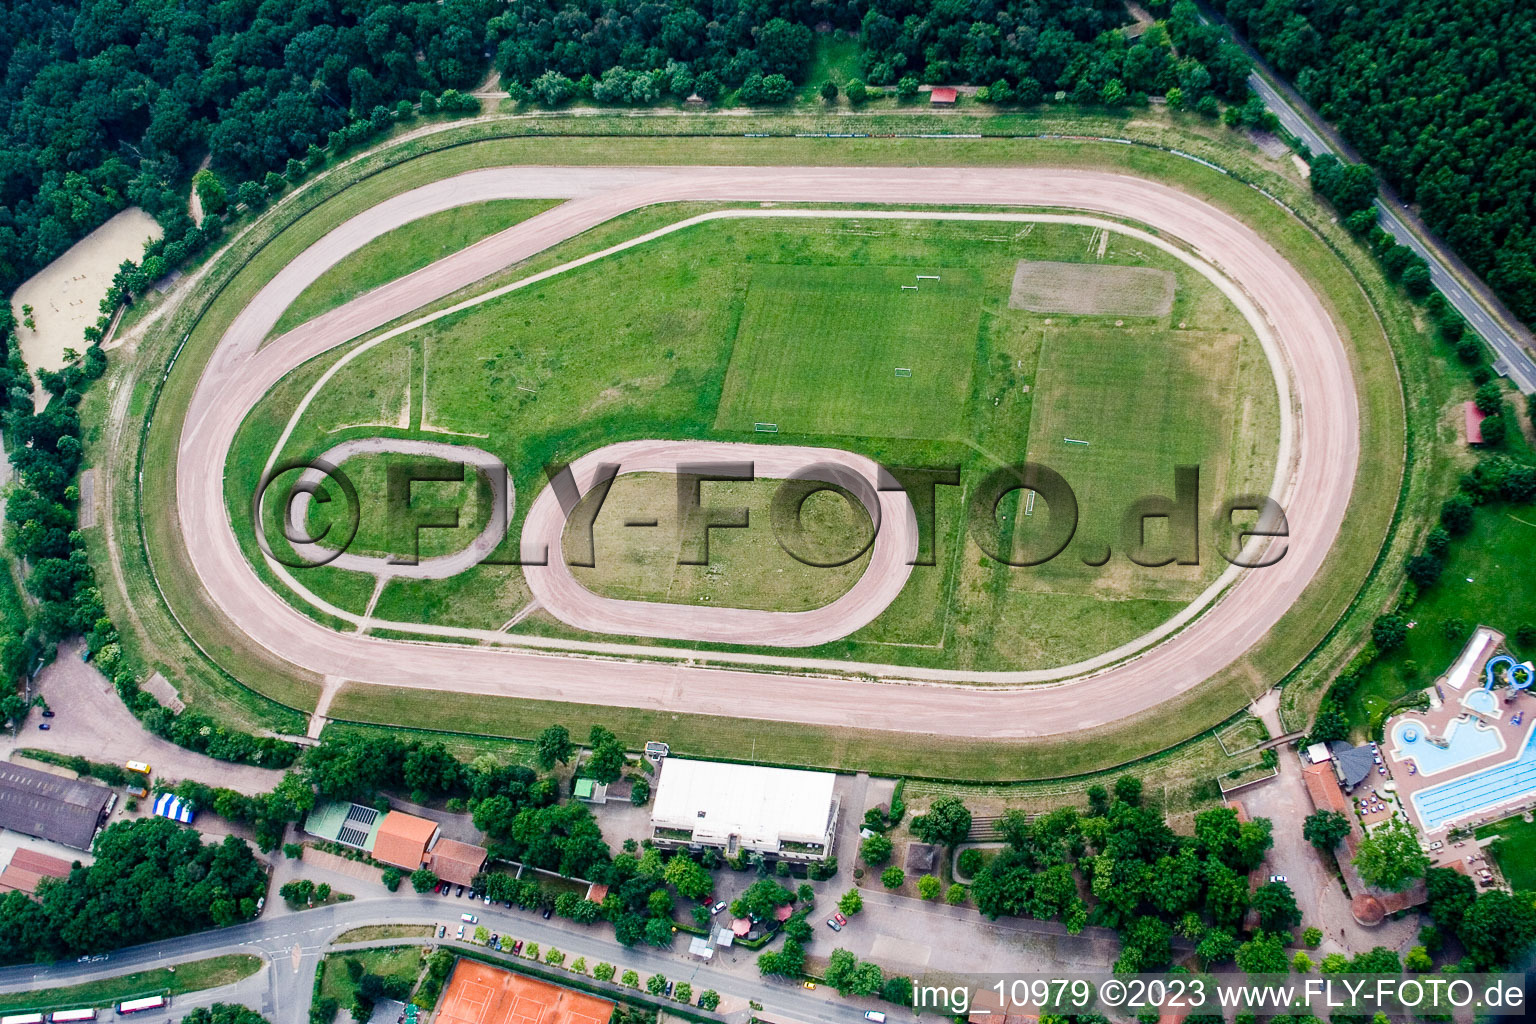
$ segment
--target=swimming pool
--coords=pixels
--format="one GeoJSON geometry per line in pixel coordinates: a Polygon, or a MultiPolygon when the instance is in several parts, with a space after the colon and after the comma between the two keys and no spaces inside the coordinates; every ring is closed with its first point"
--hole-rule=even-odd
{"type": "Polygon", "coordinates": [[[1396,748],[1393,755],[1398,759],[1413,758],[1420,775],[1431,776],[1498,752],[1504,748],[1504,741],[1497,730],[1478,727],[1471,722],[1452,721],[1447,728],[1447,746],[1443,748],[1427,740],[1428,728],[1421,722],[1409,719],[1398,722],[1393,728],[1392,733],[1396,748]]]}
{"type": "Polygon", "coordinates": [[[1536,792],[1536,725],[1529,730],[1516,756],[1508,761],[1415,793],[1411,799],[1427,832],[1437,830],[1449,822],[1536,792]]]}
{"type": "Polygon", "coordinates": [[[1481,713],[1494,714],[1498,709],[1498,698],[1491,690],[1479,688],[1469,692],[1463,699],[1462,703],[1468,708],[1481,713]]]}

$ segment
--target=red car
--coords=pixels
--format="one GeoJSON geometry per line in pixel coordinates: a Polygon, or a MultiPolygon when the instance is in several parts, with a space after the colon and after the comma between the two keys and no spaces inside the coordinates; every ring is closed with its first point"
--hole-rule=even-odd
{"type": "Polygon", "coordinates": [[[840,912],[835,912],[834,918],[839,925],[847,926],[848,922],[847,918],[840,912]]]}

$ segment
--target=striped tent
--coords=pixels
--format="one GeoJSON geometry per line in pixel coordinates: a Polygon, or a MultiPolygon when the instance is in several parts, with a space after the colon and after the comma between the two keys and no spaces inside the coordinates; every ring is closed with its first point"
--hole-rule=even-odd
{"type": "Polygon", "coordinates": [[[170,793],[162,793],[157,795],[153,808],[153,815],[167,818],[185,824],[193,822],[194,811],[177,797],[170,793]]]}

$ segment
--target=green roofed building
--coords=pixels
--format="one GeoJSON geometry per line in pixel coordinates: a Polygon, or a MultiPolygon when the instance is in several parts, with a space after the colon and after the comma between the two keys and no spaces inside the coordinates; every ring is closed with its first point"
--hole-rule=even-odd
{"type": "Polygon", "coordinates": [[[307,815],[304,827],[306,834],[366,852],[373,850],[384,815],[374,808],[354,803],[335,801],[321,801],[307,815]]]}

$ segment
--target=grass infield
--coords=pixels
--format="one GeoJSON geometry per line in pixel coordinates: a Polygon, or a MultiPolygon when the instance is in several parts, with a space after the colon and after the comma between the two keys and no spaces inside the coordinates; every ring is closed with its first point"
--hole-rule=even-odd
{"type": "MultiPolygon", "coordinates": [[[[543,466],[616,441],[654,437],[808,444],[854,450],[894,465],[959,466],[971,489],[990,471],[1031,458],[1057,468],[1076,486],[1089,522],[1116,522],[1140,495],[1171,493],[1174,466],[1192,461],[1205,471],[1207,514],[1225,497],[1229,445],[1246,453],[1241,475],[1267,487],[1278,437],[1275,385],[1262,357],[1237,365],[1247,325],[1204,278],[1166,254],[1145,255],[1123,237],[1084,225],[862,220],[755,219],[701,224],[471,309],[365,351],[319,394],[325,403],[301,416],[280,461],[305,461],[345,438],[380,433],[439,438],[447,431],[500,456],[512,469],[523,508],[543,486],[543,466]],[[1174,309],[1163,318],[1056,317],[1008,307],[1015,263],[1045,257],[1159,269],[1179,283],[1174,309]],[[1088,455],[1032,439],[1031,410],[1053,430],[1094,426],[1095,442],[1088,455]],[[411,407],[390,424],[403,366],[411,407]],[[1062,354],[1041,365],[1041,337],[1062,354]],[[1234,401],[1254,411],[1234,430],[1234,401]],[[1072,460],[1092,469],[1073,481],[1072,460]]],[[[793,652],[855,660],[994,670],[1067,664],[1135,639],[1197,595],[1222,568],[1212,552],[1202,565],[1135,569],[1121,557],[1102,567],[1071,556],[1037,568],[990,561],[962,533],[962,507],[951,501],[935,528],[938,565],[917,569],[912,595],[839,644],[793,652]]],[[[851,587],[850,567],[818,569],[783,558],[766,514],[722,542],[732,554],[698,572],[666,566],[668,529],[609,531],[595,578],[604,594],[664,599],[676,585],[681,603],[729,603],[785,611],[816,607],[851,587]]],[[[389,583],[377,613],[404,611],[403,621],[493,630],[580,636],[542,612],[518,618],[527,596],[517,569],[483,565],[466,579],[389,583]]],[[[265,438],[333,355],[299,369],[252,413],[232,459],[225,489],[237,528],[245,521],[265,438]]],[[[328,599],[336,574],[298,572],[301,585],[328,599]]],[[[625,517],[611,510],[597,520],[601,528],[625,517]]],[[[342,583],[351,600],[365,588],[342,583]]]]}

